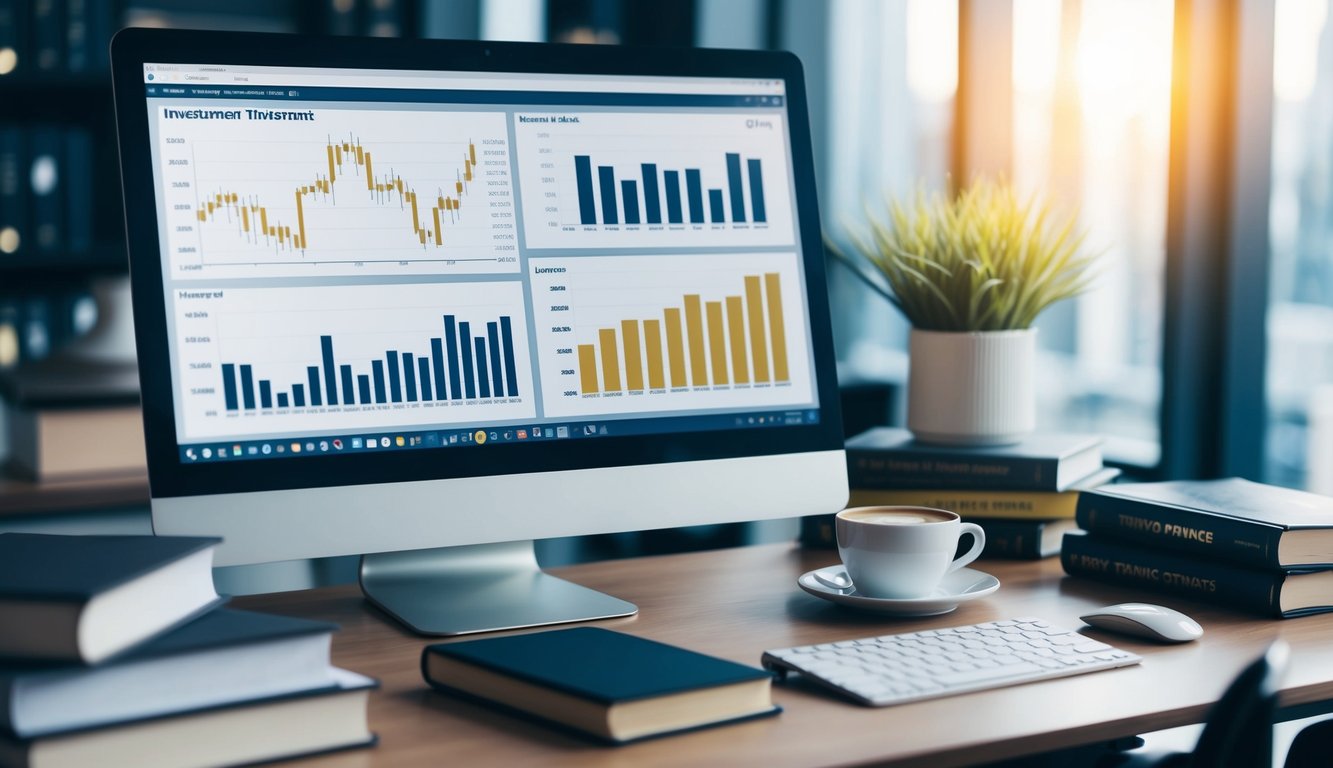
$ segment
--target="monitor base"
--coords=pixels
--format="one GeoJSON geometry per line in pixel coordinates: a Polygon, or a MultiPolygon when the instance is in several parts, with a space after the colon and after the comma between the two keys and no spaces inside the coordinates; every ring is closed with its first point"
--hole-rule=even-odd
{"type": "Polygon", "coordinates": [[[419,635],[451,636],[635,615],[639,609],[633,604],[543,573],[538,565],[531,540],[501,543],[373,554],[362,556],[359,581],[366,599],[419,635]]]}

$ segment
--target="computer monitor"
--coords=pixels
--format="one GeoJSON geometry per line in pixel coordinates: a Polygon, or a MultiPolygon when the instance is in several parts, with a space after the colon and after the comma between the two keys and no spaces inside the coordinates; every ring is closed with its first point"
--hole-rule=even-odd
{"type": "Polygon", "coordinates": [[[836,511],[847,499],[847,485],[802,70],[791,54],[126,30],[113,43],[113,70],[155,531],[164,535],[220,535],[219,566],[362,553],[361,586],[372,601],[419,632],[454,634],[634,613],[635,606],[540,573],[531,549],[533,539],[798,516],[836,511]]]}

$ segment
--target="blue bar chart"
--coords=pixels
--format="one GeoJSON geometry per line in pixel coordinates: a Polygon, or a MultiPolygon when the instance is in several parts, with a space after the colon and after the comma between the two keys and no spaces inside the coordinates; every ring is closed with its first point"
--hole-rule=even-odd
{"type": "Polygon", "coordinates": [[[545,121],[519,120],[515,126],[527,245],[532,248],[600,248],[738,246],[782,246],[794,244],[789,162],[781,114],[749,115],[674,115],[627,113],[582,113],[545,121]]]}
{"type": "Polygon", "coordinates": [[[604,165],[597,166],[602,191],[600,209],[593,193],[593,159],[588,155],[574,155],[580,224],[585,225],[614,225],[620,223],[619,209],[624,211],[623,224],[662,224],[661,196],[664,185],[668,202],[667,224],[733,224],[751,221],[757,224],[767,224],[762,177],[762,159],[747,157],[749,201],[747,212],[746,184],[742,181],[740,153],[726,153],[727,191],[731,213],[727,216],[722,205],[723,189],[709,189],[710,215],[706,220],[702,209],[702,186],[700,168],[685,169],[691,206],[688,223],[682,214],[680,206],[679,170],[663,170],[659,176],[658,163],[640,163],[638,179],[620,179],[619,203],[615,194],[615,167],[604,165]],[[646,216],[642,220],[639,212],[640,188],[646,216]]]}
{"type": "Polygon", "coordinates": [[[340,430],[526,418],[534,415],[533,381],[520,282],[305,287],[299,292],[270,287],[186,292],[176,298],[177,354],[182,363],[180,430],[188,439],[253,436],[308,430],[340,430]]]}
{"type": "MultiPolygon", "coordinates": [[[[370,361],[369,373],[356,372],[353,365],[338,362],[334,338],[328,335],[319,337],[325,375],[323,401],[331,405],[380,405],[391,403],[482,398],[521,398],[522,393],[517,382],[512,336],[513,321],[509,315],[500,316],[497,321],[486,323],[487,336],[470,339],[466,322],[459,342],[471,346],[481,384],[478,391],[469,394],[459,387],[448,388],[438,371],[459,369],[462,364],[458,349],[441,345],[445,325],[456,323],[455,316],[446,314],[441,317],[441,336],[428,340],[429,352],[415,356],[413,352],[386,349],[381,360],[370,361]],[[389,370],[389,387],[384,386],[383,373],[389,370]],[[373,374],[376,384],[373,396],[370,382],[373,374]],[[329,374],[336,368],[338,376],[329,374]]],[[[284,383],[254,377],[252,364],[225,362],[220,365],[226,411],[285,409],[303,400],[304,383],[284,383]],[[254,395],[256,388],[260,395],[257,404],[254,395]],[[271,395],[277,391],[277,402],[271,395]]]]}

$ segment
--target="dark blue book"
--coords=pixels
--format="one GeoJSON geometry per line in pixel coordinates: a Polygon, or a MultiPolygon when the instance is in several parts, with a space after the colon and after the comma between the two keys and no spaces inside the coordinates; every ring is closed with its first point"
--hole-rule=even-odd
{"type": "Polygon", "coordinates": [[[1061,559],[1065,573],[1134,589],[1140,593],[1169,594],[1213,603],[1226,608],[1280,618],[1284,618],[1333,611],[1333,570],[1282,571],[1258,569],[1151,548],[1086,533],[1067,533],[1062,544],[1061,559]]]}
{"type": "MultiPolygon", "coordinates": [[[[0,125],[0,257],[11,258],[21,252],[29,235],[28,224],[28,187],[25,177],[28,167],[25,131],[16,125],[0,125]]],[[[4,42],[0,40],[0,49],[4,42]]]]}
{"type": "Polygon", "coordinates": [[[771,674],[763,670],[619,632],[585,627],[427,646],[421,655],[424,679],[438,689],[462,693],[525,714],[571,728],[612,743],[623,743],[706,726],[778,713],[771,699],[771,674]],[[679,705],[688,696],[689,706],[679,705]]]}
{"type": "Polygon", "coordinates": [[[92,229],[95,206],[93,193],[97,188],[93,171],[93,154],[91,133],[85,129],[73,128],[65,131],[65,155],[64,170],[66,177],[64,186],[66,209],[64,247],[68,253],[79,255],[87,253],[92,247],[92,229]]]}
{"type": "Polygon", "coordinates": [[[69,72],[101,71],[109,68],[109,42],[116,25],[115,13],[119,4],[105,0],[65,0],[66,52],[66,64],[69,72]]]}
{"type": "Polygon", "coordinates": [[[30,5],[31,11],[29,37],[31,44],[33,62],[37,70],[48,72],[61,71],[64,67],[65,31],[63,0],[31,0],[30,5]]]}
{"type": "Polygon", "coordinates": [[[220,705],[328,688],[334,685],[330,660],[331,635],[338,628],[333,624],[281,616],[223,609],[209,613],[100,666],[23,662],[0,662],[0,727],[20,740],[197,710],[220,705]]]}
{"type": "Polygon", "coordinates": [[[0,77],[17,73],[28,67],[27,56],[27,31],[26,13],[30,0],[0,0],[0,77]]]}
{"type": "Polygon", "coordinates": [[[33,127],[28,137],[29,167],[26,175],[30,203],[29,252],[53,256],[61,256],[65,247],[64,229],[66,216],[65,167],[65,132],[61,127],[49,124],[41,124],[33,127]]]}
{"type": "Polygon", "coordinates": [[[971,447],[932,445],[916,441],[908,430],[898,428],[877,427],[847,440],[846,449],[851,489],[914,489],[941,488],[994,490],[1065,491],[1102,469],[1101,439],[1094,436],[1071,434],[1035,434],[1014,445],[971,447]]]}
{"type": "Polygon", "coordinates": [[[1236,478],[1214,480],[1137,483],[1108,486],[1079,495],[1075,517],[1082,529],[1104,536],[1161,549],[1258,568],[1277,569],[1333,567],[1333,498],[1236,478]]]}
{"type": "Polygon", "coordinates": [[[221,602],[212,581],[213,553],[219,538],[133,536],[75,536],[9,533],[0,535],[0,628],[0,657],[95,664],[126,651],[213,608],[221,602]]]}

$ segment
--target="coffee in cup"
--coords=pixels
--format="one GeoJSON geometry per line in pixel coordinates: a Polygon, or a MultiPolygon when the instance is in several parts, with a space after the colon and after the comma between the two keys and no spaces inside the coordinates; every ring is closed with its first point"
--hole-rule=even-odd
{"type": "Polygon", "coordinates": [[[857,593],[866,597],[900,599],[929,597],[946,575],[974,561],[982,552],[985,542],[984,530],[972,523],[965,523],[953,512],[925,507],[901,506],[875,506],[844,509],[836,515],[835,524],[839,553],[857,593]],[[972,534],[973,544],[967,553],[955,559],[958,543],[963,534],[972,534]]]}

